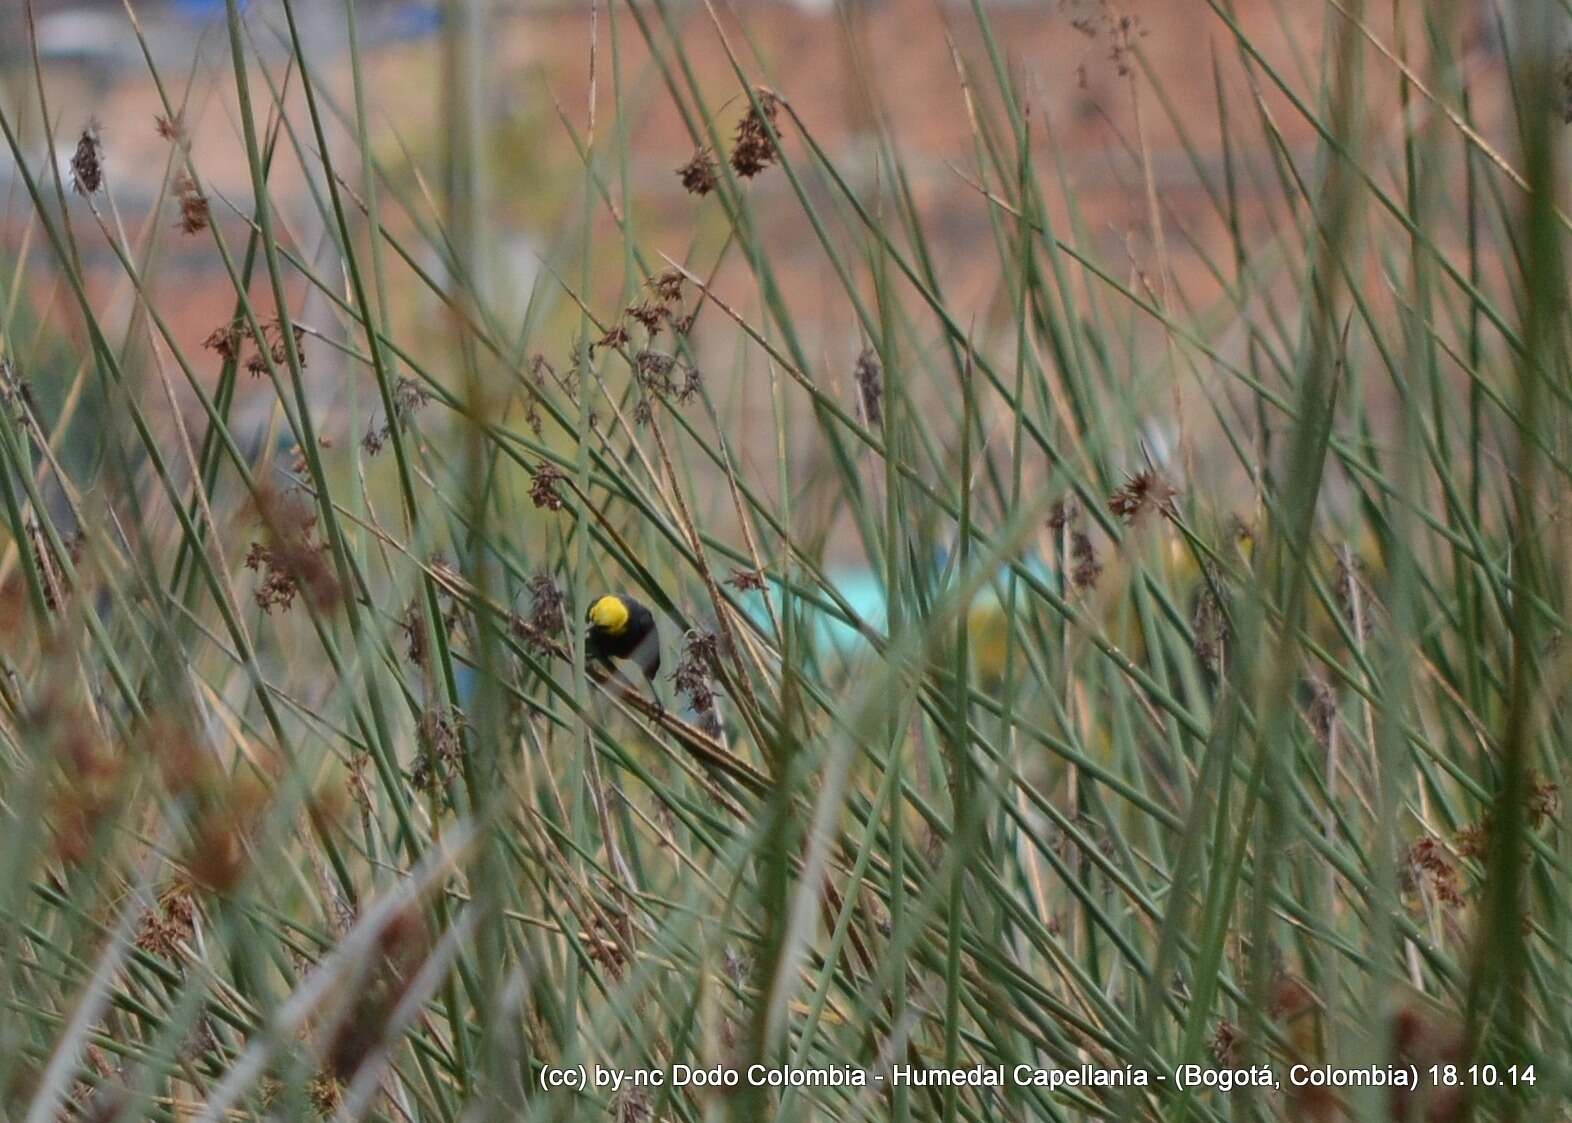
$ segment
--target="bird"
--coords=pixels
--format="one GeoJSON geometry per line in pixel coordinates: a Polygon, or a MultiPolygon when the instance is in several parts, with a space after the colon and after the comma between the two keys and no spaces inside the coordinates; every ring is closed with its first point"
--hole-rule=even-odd
{"type": "Polygon", "coordinates": [[[589,625],[586,648],[587,656],[613,666],[615,660],[630,660],[640,669],[648,683],[658,711],[664,708],[654,685],[661,663],[660,639],[654,616],[647,607],[635,599],[625,595],[607,594],[601,596],[590,605],[586,618],[589,625]]]}

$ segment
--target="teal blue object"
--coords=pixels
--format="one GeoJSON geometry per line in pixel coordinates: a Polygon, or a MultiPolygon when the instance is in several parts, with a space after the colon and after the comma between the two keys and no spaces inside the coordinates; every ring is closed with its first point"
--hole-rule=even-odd
{"type": "MultiPolygon", "coordinates": [[[[225,13],[227,9],[226,0],[174,0],[171,6],[178,15],[189,20],[203,20],[215,18],[225,13]]],[[[248,0],[242,0],[238,6],[242,11],[246,8],[248,0]]]]}
{"type": "MultiPolygon", "coordinates": [[[[827,571],[827,582],[845,602],[853,615],[880,635],[888,633],[888,605],[883,581],[873,570],[863,567],[827,571]]],[[[862,633],[837,611],[822,609],[816,604],[799,597],[792,602],[810,623],[814,648],[822,654],[838,654],[845,657],[864,653],[870,649],[862,633]]],[[[765,607],[764,592],[750,592],[742,598],[745,609],[762,627],[769,627],[769,614],[765,607]]],[[[1032,558],[1025,562],[1027,572],[1046,583],[1052,579],[1052,569],[1040,559],[1032,558]]],[[[998,602],[998,595],[991,584],[978,591],[978,602],[998,602]]],[[[768,595],[778,611],[781,604],[780,585],[772,580],[768,595]]],[[[1000,589],[1006,587],[1010,570],[1001,566],[995,579],[1000,589]]],[[[820,591],[817,599],[828,600],[828,596],[820,591]]]]}
{"type": "MultiPolygon", "coordinates": [[[[870,569],[830,571],[826,576],[830,584],[847,603],[852,613],[868,627],[881,634],[887,631],[887,605],[882,582],[870,569]]],[[[868,647],[858,628],[842,618],[839,612],[822,610],[816,604],[799,597],[793,600],[793,607],[810,621],[814,649],[822,653],[838,652],[844,656],[868,647]]],[[[744,594],[741,599],[744,609],[764,629],[770,628],[770,614],[766,607],[766,593],[754,591],[744,594]]],[[[768,594],[770,602],[778,612],[783,604],[779,583],[772,579],[768,594]]],[[[828,599],[821,591],[819,599],[828,599]]]]}
{"type": "MultiPolygon", "coordinates": [[[[888,632],[888,607],[883,582],[869,569],[828,574],[831,583],[857,617],[881,635],[888,632]]],[[[813,623],[815,644],[821,651],[832,650],[846,656],[866,648],[866,641],[856,628],[836,615],[812,607],[808,610],[813,623]]]]}

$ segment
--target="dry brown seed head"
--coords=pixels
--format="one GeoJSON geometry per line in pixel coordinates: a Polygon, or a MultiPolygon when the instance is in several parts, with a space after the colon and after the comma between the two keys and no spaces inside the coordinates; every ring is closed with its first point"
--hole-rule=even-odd
{"type": "Polygon", "coordinates": [[[1101,575],[1103,568],[1091,539],[1085,532],[1075,531],[1071,534],[1070,552],[1072,564],[1071,577],[1073,586],[1078,589],[1089,589],[1094,587],[1101,575]]]}
{"type": "Polygon", "coordinates": [[[1133,523],[1148,511],[1156,511],[1168,517],[1174,517],[1173,499],[1178,492],[1153,469],[1145,469],[1140,472],[1128,477],[1125,484],[1113,492],[1109,499],[1110,509],[1127,523],[1133,523]]]}
{"type": "Polygon", "coordinates": [[[687,163],[675,170],[687,192],[703,197],[715,189],[718,184],[718,167],[714,157],[707,148],[699,148],[687,163]]]}
{"type": "Polygon", "coordinates": [[[620,349],[628,343],[629,337],[626,327],[621,322],[612,325],[596,342],[591,345],[591,350],[602,349],[620,349]]]}
{"type": "Polygon", "coordinates": [[[762,591],[766,584],[762,571],[750,569],[734,568],[726,583],[739,591],[762,591]]]}
{"type": "Polygon", "coordinates": [[[650,279],[649,287],[657,299],[666,304],[681,302],[685,278],[681,271],[675,268],[668,268],[650,279]]]}
{"type": "Polygon", "coordinates": [[[749,178],[757,175],[777,160],[779,154],[771,134],[778,116],[778,100],[774,94],[766,90],[756,90],[755,95],[757,105],[751,107],[737,126],[735,143],[730,158],[731,166],[740,177],[749,178]]]}
{"type": "Polygon", "coordinates": [[[558,489],[560,484],[566,480],[566,476],[548,461],[541,461],[534,471],[530,492],[531,500],[536,508],[554,511],[561,511],[566,504],[558,489]]]}
{"type": "Polygon", "coordinates": [[[527,623],[531,631],[537,636],[543,637],[560,635],[566,631],[565,595],[562,589],[549,574],[537,573],[529,580],[528,587],[532,600],[531,613],[527,623]]]}
{"type": "Polygon", "coordinates": [[[859,402],[865,423],[869,428],[877,429],[882,426],[883,418],[882,405],[884,393],[884,387],[882,367],[876,351],[870,347],[864,349],[859,355],[854,368],[854,377],[858,391],[859,402]]]}
{"type": "Polygon", "coordinates": [[[1401,886],[1406,893],[1418,893],[1422,890],[1428,890],[1440,904],[1450,908],[1460,907],[1464,902],[1458,887],[1457,872],[1446,850],[1437,839],[1427,836],[1415,841],[1409,848],[1399,871],[1401,886]]]}
{"type": "Polygon", "coordinates": [[[79,194],[92,195],[101,190],[104,182],[102,163],[103,156],[100,127],[96,119],[89,119],[82,131],[70,163],[73,187],[79,194]]]}
{"type": "Polygon", "coordinates": [[[181,214],[177,228],[187,235],[196,234],[210,225],[210,210],[208,200],[200,191],[195,181],[182,171],[173,184],[181,214]]]}
{"type": "Polygon", "coordinates": [[[639,323],[651,334],[657,334],[670,318],[671,313],[663,304],[653,301],[643,301],[625,308],[626,314],[639,323]]]}

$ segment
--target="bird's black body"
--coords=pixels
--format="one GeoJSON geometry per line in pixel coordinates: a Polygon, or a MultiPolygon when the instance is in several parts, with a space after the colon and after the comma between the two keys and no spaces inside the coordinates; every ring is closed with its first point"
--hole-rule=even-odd
{"type": "Polygon", "coordinates": [[[586,617],[590,625],[586,642],[587,655],[611,665],[615,660],[627,660],[636,664],[650,684],[652,692],[661,663],[659,636],[654,617],[648,608],[633,598],[621,595],[606,595],[596,600],[590,607],[586,617]]]}

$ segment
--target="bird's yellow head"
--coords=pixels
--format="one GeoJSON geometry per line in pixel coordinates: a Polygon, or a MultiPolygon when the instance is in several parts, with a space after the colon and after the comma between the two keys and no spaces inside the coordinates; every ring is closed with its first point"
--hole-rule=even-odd
{"type": "Polygon", "coordinates": [[[596,600],[589,608],[587,618],[594,627],[613,635],[620,634],[627,626],[630,615],[628,607],[622,599],[613,595],[605,595],[596,600]]]}

